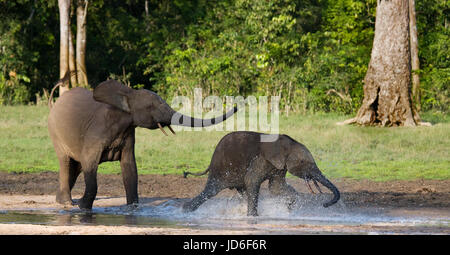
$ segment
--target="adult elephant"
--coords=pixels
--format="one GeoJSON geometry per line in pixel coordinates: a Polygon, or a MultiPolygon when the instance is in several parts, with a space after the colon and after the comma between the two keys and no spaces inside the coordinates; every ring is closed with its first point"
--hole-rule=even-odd
{"type": "Polygon", "coordinates": [[[203,127],[219,123],[236,113],[236,108],[219,117],[211,119],[198,119],[186,116],[173,110],[162,98],[155,93],[145,89],[135,90],[123,85],[115,80],[108,80],[98,85],[93,92],[83,88],[75,88],[63,94],[52,107],[48,119],[48,130],[60,163],[59,180],[59,189],[56,196],[56,201],[61,204],[72,203],[71,190],[74,185],[79,174],[83,171],[85,183],[85,192],[77,205],[82,209],[91,209],[97,193],[97,169],[99,164],[106,161],[120,161],[124,185],[128,204],[138,203],[138,179],[134,148],[136,127],[155,129],[159,128],[165,133],[163,127],[168,126],[173,133],[170,124],[193,127],[203,127]]]}

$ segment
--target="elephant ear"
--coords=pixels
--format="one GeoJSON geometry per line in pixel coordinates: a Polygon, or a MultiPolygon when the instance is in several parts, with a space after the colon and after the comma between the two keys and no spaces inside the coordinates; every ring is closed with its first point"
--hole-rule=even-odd
{"type": "Polygon", "coordinates": [[[129,96],[132,92],[134,90],[114,80],[108,80],[101,83],[94,89],[93,96],[95,100],[104,103],[114,106],[126,112],[130,113],[130,105],[128,101],[129,96]]]}
{"type": "Polygon", "coordinates": [[[277,169],[283,169],[285,166],[289,153],[288,149],[289,149],[286,145],[285,140],[281,135],[276,141],[272,142],[265,142],[261,143],[261,155],[277,169]]]}

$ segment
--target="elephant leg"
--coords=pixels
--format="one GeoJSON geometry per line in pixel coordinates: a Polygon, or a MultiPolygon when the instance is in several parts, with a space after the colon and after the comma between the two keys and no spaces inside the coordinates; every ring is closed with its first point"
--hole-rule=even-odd
{"type": "Polygon", "coordinates": [[[203,191],[197,196],[183,205],[183,211],[187,212],[191,212],[194,211],[200,206],[207,200],[216,195],[223,189],[223,186],[212,178],[208,178],[207,184],[206,185],[203,191]]]}
{"type": "Polygon", "coordinates": [[[249,216],[258,216],[257,209],[258,205],[259,193],[260,187],[262,183],[266,178],[267,174],[267,168],[269,167],[266,161],[262,158],[258,158],[251,162],[249,167],[245,176],[245,185],[248,199],[247,202],[248,203],[247,214],[249,216]]]}
{"type": "Polygon", "coordinates": [[[87,167],[83,167],[84,178],[85,182],[85,191],[83,197],[78,201],[78,205],[80,209],[91,209],[97,193],[97,164],[93,165],[91,165],[87,167]]]}
{"type": "Polygon", "coordinates": [[[70,159],[67,155],[63,155],[59,156],[58,154],[59,164],[60,162],[59,179],[59,188],[56,195],[56,202],[60,203],[61,204],[65,204],[71,202],[72,202],[71,197],[70,176],[70,159]]]}
{"type": "Polygon", "coordinates": [[[241,198],[245,196],[243,195],[247,195],[246,194],[245,188],[241,187],[235,189],[237,190],[237,191],[240,197],[241,198]]]}
{"type": "MultiPolygon", "coordinates": [[[[120,162],[122,173],[123,182],[126,194],[127,204],[129,205],[138,203],[138,177],[134,151],[134,141],[127,141],[127,142],[121,153],[121,158],[120,162]]],[[[134,135],[133,137],[129,139],[134,139],[134,135]]]]}
{"type": "Polygon", "coordinates": [[[64,186],[65,192],[60,192],[60,196],[62,196],[66,199],[64,203],[71,203],[71,205],[75,205],[77,203],[72,200],[71,193],[71,191],[73,188],[79,175],[81,172],[81,164],[78,162],[70,158],[69,161],[68,177],[64,173],[64,179],[69,178],[67,179],[68,185],[68,191],[65,183],[64,186]]]}
{"type": "Polygon", "coordinates": [[[285,175],[285,171],[279,174],[273,175],[269,180],[269,191],[274,195],[286,197],[287,199],[288,208],[292,210],[292,206],[297,202],[298,197],[298,193],[293,187],[286,183],[285,175]]]}
{"type": "Polygon", "coordinates": [[[250,184],[252,185],[248,185],[247,190],[247,195],[248,199],[247,201],[248,205],[247,216],[258,216],[257,210],[258,204],[259,194],[260,186],[260,182],[259,184],[255,183],[250,184]]]}
{"type": "Polygon", "coordinates": [[[78,162],[72,159],[70,159],[69,168],[69,187],[71,191],[73,188],[79,175],[81,172],[81,164],[78,162]]]}

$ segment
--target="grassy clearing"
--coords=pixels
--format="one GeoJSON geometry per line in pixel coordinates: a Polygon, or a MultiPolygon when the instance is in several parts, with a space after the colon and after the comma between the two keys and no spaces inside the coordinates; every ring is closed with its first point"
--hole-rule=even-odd
{"type": "MultiPolygon", "coordinates": [[[[328,177],[335,178],[344,177],[358,179],[368,179],[380,181],[391,180],[432,179],[450,179],[450,117],[446,115],[423,114],[422,119],[435,123],[433,127],[404,128],[405,127],[389,128],[346,126],[336,126],[335,123],[350,117],[336,114],[321,114],[308,116],[296,115],[284,116],[280,118],[280,133],[287,134],[307,146],[315,158],[319,166],[328,177]]],[[[47,122],[48,108],[43,106],[0,106],[0,170],[22,172],[58,171],[59,165],[48,135],[47,122]]],[[[208,165],[217,142],[228,132],[178,132],[176,136],[165,137],[159,130],[149,130],[137,128],[136,154],[139,174],[161,174],[176,173],[181,174],[183,170],[203,171],[208,165]]],[[[100,173],[121,173],[118,161],[101,164],[99,169],[100,173]]]]}

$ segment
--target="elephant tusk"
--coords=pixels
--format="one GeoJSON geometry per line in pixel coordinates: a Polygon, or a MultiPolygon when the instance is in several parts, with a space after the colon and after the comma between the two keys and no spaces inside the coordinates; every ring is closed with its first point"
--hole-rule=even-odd
{"type": "Polygon", "coordinates": [[[305,180],[305,182],[307,185],[309,189],[312,194],[316,194],[315,193],[312,189],[310,185],[308,180],[305,180]]]}
{"type": "Polygon", "coordinates": [[[316,181],[317,180],[313,180],[316,187],[321,194],[323,193],[320,188],[316,181]]]}
{"type": "Polygon", "coordinates": [[[157,123],[158,126],[161,131],[167,136],[168,136],[166,132],[164,130],[160,123],[157,123]]]}
{"type": "Polygon", "coordinates": [[[176,135],[175,131],[172,129],[170,125],[168,125],[169,130],[175,135],[176,135]]]}

